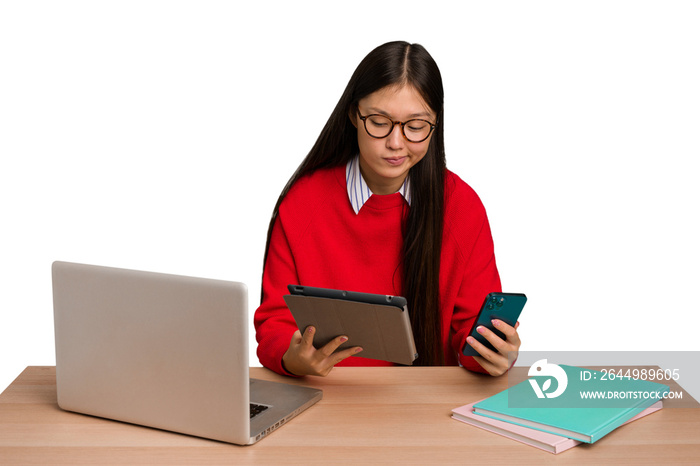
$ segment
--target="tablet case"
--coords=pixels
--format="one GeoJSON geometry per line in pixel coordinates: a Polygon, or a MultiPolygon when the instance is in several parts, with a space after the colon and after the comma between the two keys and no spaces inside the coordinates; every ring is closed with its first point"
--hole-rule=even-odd
{"type": "Polygon", "coordinates": [[[310,325],[315,326],[314,347],[320,348],[339,335],[346,335],[349,340],[340,346],[337,350],[357,346],[363,347],[361,357],[382,360],[410,366],[417,357],[416,349],[405,299],[400,297],[301,286],[289,284],[290,295],[285,295],[284,299],[302,333],[310,325]]]}

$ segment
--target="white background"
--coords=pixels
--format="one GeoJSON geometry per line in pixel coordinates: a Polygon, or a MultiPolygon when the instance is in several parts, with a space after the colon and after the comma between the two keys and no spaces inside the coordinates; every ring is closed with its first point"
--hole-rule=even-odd
{"type": "MultiPolygon", "coordinates": [[[[699,284],[698,167],[700,146],[700,8],[696,2],[669,1],[505,2],[279,2],[123,1],[3,1],[0,7],[0,390],[28,365],[54,365],[54,350],[50,267],[54,259],[239,281],[249,284],[251,317],[258,301],[264,242],[270,214],[281,188],[313,144],[358,62],[376,45],[398,39],[424,44],[440,66],[445,86],[445,129],[448,166],[478,191],[489,213],[504,290],[527,293],[529,301],[521,318],[522,350],[698,350],[698,306],[695,294],[699,284]]],[[[251,364],[258,364],[251,332],[251,364]]]]}

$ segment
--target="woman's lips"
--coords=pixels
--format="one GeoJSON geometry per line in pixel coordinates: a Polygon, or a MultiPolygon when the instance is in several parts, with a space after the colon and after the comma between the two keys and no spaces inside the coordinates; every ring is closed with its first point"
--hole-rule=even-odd
{"type": "Polygon", "coordinates": [[[406,158],[406,156],[402,156],[404,157],[383,158],[388,163],[393,166],[397,166],[402,164],[406,158]]]}

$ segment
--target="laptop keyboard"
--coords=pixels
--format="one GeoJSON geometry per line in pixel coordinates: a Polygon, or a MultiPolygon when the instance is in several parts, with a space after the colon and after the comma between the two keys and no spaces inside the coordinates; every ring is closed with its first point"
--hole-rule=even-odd
{"type": "Polygon", "coordinates": [[[266,410],[268,406],[250,403],[250,417],[251,419],[255,416],[266,410]]]}

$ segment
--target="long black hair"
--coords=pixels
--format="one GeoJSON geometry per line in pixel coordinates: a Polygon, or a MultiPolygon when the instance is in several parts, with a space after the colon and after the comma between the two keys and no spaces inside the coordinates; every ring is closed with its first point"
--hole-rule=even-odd
{"type": "Polygon", "coordinates": [[[409,172],[411,205],[404,229],[404,242],[402,252],[403,277],[402,294],[407,298],[419,359],[413,364],[434,365],[445,363],[441,334],[439,283],[440,257],[443,231],[445,159],[443,129],[443,106],[444,94],[440,72],[435,62],[425,48],[418,44],[397,41],[384,44],[374,49],[361,61],[313,147],[285,186],[274,208],[268,231],[265,258],[266,263],[272,231],[282,201],[294,183],[300,178],[320,168],[344,165],[359,153],[357,130],[348,116],[357,111],[358,101],[384,87],[408,85],[416,89],[427,104],[437,115],[437,123],[426,154],[409,172]]]}

